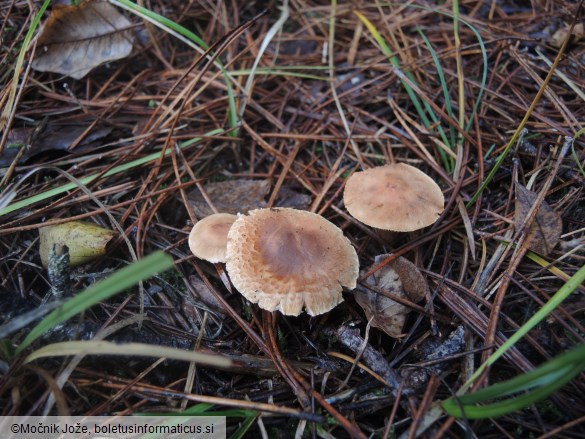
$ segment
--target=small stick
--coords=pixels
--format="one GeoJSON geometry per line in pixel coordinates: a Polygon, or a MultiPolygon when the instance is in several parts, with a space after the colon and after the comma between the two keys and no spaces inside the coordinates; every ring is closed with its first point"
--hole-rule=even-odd
{"type": "Polygon", "coordinates": [[[64,296],[70,295],[71,291],[70,270],[70,259],[69,250],[66,245],[62,245],[54,244],[48,255],[48,275],[51,285],[51,292],[54,297],[58,299],[64,296]]]}

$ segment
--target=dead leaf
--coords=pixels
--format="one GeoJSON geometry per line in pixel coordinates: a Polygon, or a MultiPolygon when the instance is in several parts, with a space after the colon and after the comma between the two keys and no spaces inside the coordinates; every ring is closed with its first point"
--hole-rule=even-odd
{"type": "MultiPolygon", "coordinates": [[[[267,207],[265,199],[270,190],[270,180],[262,180],[236,179],[222,182],[214,182],[204,185],[204,190],[208,197],[212,202],[218,212],[234,214],[241,213],[246,213],[250,210],[267,207]]],[[[310,197],[304,194],[300,194],[293,190],[286,187],[281,187],[275,205],[279,207],[291,207],[299,209],[306,209],[310,202],[310,197]]],[[[199,190],[195,189],[188,194],[189,201],[196,215],[201,218],[208,216],[214,213],[199,190]]]]}
{"type": "MultiPolygon", "coordinates": [[[[562,221],[560,217],[547,203],[543,201],[537,212],[529,231],[526,240],[529,249],[534,252],[545,256],[549,254],[559,241],[562,231],[562,221]]],[[[536,201],[538,194],[527,189],[518,183],[516,186],[516,205],[514,219],[515,226],[517,230],[523,225],[530,210],[536,201]]]]}
{"type": "Polygon", "coordinates": [[[38,42],[38,50],[32,64],[32,68],[39,71],[46,71],[64,74],[76,79],[81,79],[93,68],[104,63],[124,58],[131,53],[134,38],[130,27],[132,23],[113,6],[105,2],[84,1],[80,6],[69,6],[55,5],[44,27],[38,42]]]}
{"type": "Polygon", "coordinates": [[[309,206],[311,202],[311,197],[305,194],[302,194],[286,186],[281,186],[276,198],[275,203],[275,207],[282,207],[293,208],[301,210],[306,210],[309,206]]]}
{"type": "Polygon", "coordinates": [[[54,245],[61,246],[67,246],[69,250],[70,262],[71,267],[87,263],[96,258],[105,254],[107,244],[117,233],[90,223],[78,221],[73,221],[67,223],[51,226],[43,227],[39,229],[40,241],[40,255],[43,266],[47,269],[49,252],[54,245]]]}
{"type": "MultiPolygon", "coordinates": [[[[570,27],[567,23],[561,27],[550,37],[549,41],[551,45],[557,48],[560,48],[569,33],[570,27]]],[[[582,39],[585,35],[583,23],[577,23],[574,27],[571,35],[571,39],[570,43],[582,39]]]]}
{"type": "MultiPolygon", "coordinates": [[[[364,311],[368,320],[371,321],[371,325],[380,329],[390,336],[397,338],[403,336],[402,330],[409,312],[409,308],[387,297],[375,293],[369,290],[364,290],[358,289],[355,293],[355,299],[364,311]]],[[[400,297],[405,297],[405,293],[401,290],[391,292],[400,297]]]]}
{"type": "MultiPolygon", "coordinates": [[[[220,182],[214,182],[204,185],[204,190],[218,212],[234,214],[241,213],[245,213],[250,210],[266,207],[265,198],[270,189],[270,184],[269,180],[259,180],[237,179],[220,182]]],[[[199,190],[197,188],[188,194],[188,198],[194,210],[195,214],[199,217],[205,217],[214,213],[199,190]]]]}
{"type": "Polygon", "coordinates": [[[301,57],[306,57],[313,53],[318,49],[318,45],[315,40],[308,32],[300,32],[302,33],[292,36],[288,36],[280,39],[280,41],[276,41],[270,44],[270,48],[273,52],[277,51],[284,55],[295,55],[301,57]]]}
{"type": "MultiPolygon", "coordinates": [[[[223,314],[225,312],[221,304],[215,296],[203,281],[199,278],[195,276],[189,276],[189,282],[193,288],[195,294],[200,301],[223,314]]],[[[190,299],[185,299],[185,303],[183,305],[183,310],[185,307],[192,306],[191,300],[193,299],[189,298],[190,299]]]]}
{"type": "MultiPolygon", "coordinates": [[[[67,151],[70,145],[88,130],[86,125],[70,125],[48,124],[45,130],[28,145],[27,143],[33,130],[32,128],[22,128],[9,131],[7,146],[0,155],[0,167],[9,166],[17,155],[20,148],[27,148],[19,157],[18,164],[24,163],[28,160],[42,153],[49,151],[67,151]]],[[[96,146],[96,141],[106,136],[112,132],[112,127],[97,127],[84,136],[77,150],[81,151],[88,147],[92,147],[96,146]]]]}
{"type": "MultiPolygon", "coordinates": [[[[413,302],[418,302],[424,299],[428,291],[428,284],[418,268],[414,264],[404,257],[399,257],[388,264],[398,275],[403,285],[403,288],[409,300],[413,302]]],[[[384,258],[390,255],[382,255],[381,258],[384,258]]]]}
{"type": "MultiPolygon", "coordinates": [[[[415,303],[423,298],[428,290],[428,286],[423,276],[413,263],[402,257],[398,257],[368,278],[366,283],[394,294],[399,297],[403,297],[415,303]]],[[[407,316],[411,309],[391,299],[366,288],[359,287],[354,294],[357,302],[363,309],[368,320],[372,320],[372,326],[379,328],[391,337],[402,337],[402,330],[407,316]]],[[[389,255],[380,255],[375,258],[375,264],[377,264],[389,255]]]]}

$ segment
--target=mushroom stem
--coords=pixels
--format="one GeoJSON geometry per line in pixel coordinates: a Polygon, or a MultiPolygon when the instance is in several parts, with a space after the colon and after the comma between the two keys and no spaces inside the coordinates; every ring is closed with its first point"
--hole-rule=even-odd
{"type": "Polygon", "coordinates": [[[224,264],[222,263],[215,263],[214,265],[221,280],[224,286],[230,295],[233,294],[231,283],[229,280],[227,273],[224,268],[224,264]]]}
{"type": "Polygon", "coordinates": [[[292,389],[304,410],[307,410],[310,406],[310,400],[307,394],[299,382],[296,380],[295,375],[291,370],[290,366],[282,355],[278,346],[274,330],[277,319],[276,313],[265,311],[263,311],[263,320],[265,331],[268,335],[269,347],[272,351],[275,361],[276,367],[292,389]]]}
{"type": "Polygon", "coordinates": [[[399,232],[391,231],[392,230],[375,229],[377,236],[385,242],[388,246],[393,247],[396,242],[397,241],[399,236],[399,232]]]}

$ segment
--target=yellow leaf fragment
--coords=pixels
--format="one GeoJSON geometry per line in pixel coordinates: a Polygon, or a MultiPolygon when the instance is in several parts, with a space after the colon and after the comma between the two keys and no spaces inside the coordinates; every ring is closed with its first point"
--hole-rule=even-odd
{"type": "Polygon", "coordinates": [[[40,241],[40,255],[43,266],[47,269],[49,252],[55,245],[58,247],[67,246],[69,250],[70,260],[70,266],[72,267],[90,262],[92,260],[105,254],[107,243],[115,236],[115,232],[89,223],[78,221],[74,221],[66,223],[52,226],[43,227],[39,229],[40,241]]]}

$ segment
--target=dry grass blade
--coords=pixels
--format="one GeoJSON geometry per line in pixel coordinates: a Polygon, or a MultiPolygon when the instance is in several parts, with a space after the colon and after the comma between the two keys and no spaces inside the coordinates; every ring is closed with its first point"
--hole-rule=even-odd
{"type": "Polygon", "coordinates": [[[103,355],[126,356],[157,356],[178,360],[196,362],[203,365],[218,367],[228,367],[232,364],[230,360],[216,355],[203,354],[196,352],[183,351],[159,346],[155,346],[138,343],[116,344],[105,341],[72,341],[49,345],[37,350],[26,357],[25,363],[30,362],[45,357],[80,355],[103,355]]]}

